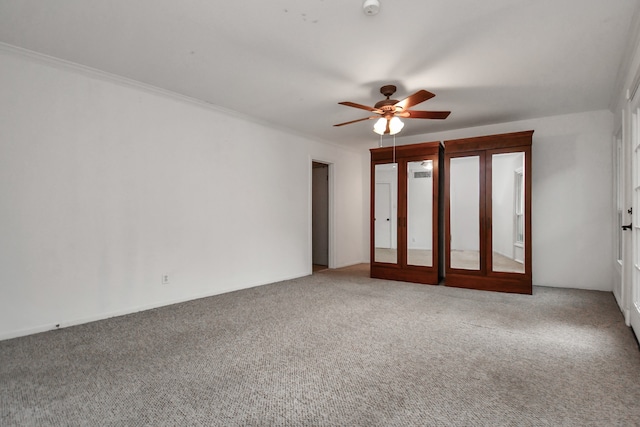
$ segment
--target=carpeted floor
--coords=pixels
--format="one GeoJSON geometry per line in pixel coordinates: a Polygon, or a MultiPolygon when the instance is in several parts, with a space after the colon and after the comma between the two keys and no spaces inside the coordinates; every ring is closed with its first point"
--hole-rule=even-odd
{"type": "Polygon", "coordinates": [[[240,291],[56,331],[0,342],[0,426],[76,425],[339,426],[585,426],[640,425],[640,352],[610,293],[534,287],[533,296],[496,293],[368,279],[368,265],[338,270],[326,270],[308,277],[240,291]]]}

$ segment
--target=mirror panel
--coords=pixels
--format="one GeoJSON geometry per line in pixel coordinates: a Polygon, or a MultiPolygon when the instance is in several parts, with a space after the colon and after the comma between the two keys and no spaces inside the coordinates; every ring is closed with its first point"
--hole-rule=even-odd
{"type": "Polygon", "coordinates": [[[433,267],[433,168],[434,164],[433,160],[407,162],[407,265],[433,267]]]}
{"type": "Polygon", "coordinates": [[[492,219],[492,270],[498,272],[525,273],[524,263],[525,255],[524,229],[525,217],[524,152],[512,152],[514,153],[493,154],[491,159],[492,169],[491,179],[492,185],[491,193],[492,219]]]}
{"type": "Polygon", "coordinates": [[[450,225],[450,268],[480,271],[480,156],[469,156],[467,157],[455,157],[450,159],[449,169],[450,225]]]}
{"type": "Polygon", "coordinates": [[[397,208],[398,170],[397,163],[375,164],[374,223],[374,261],[376,262],[397,264],[398,260],[397,249],[397,208]]]}

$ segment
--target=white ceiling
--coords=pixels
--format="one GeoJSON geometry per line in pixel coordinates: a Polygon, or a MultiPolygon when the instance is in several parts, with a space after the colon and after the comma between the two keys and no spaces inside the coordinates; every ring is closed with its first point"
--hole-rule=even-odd
{"type": "Polygon", "coordinates": [[[639,0],[381,0],[380,14],[367,17],[362,10],[362,0],[249,0],[228,1],[202,0],[0,0],[0,42],[39,52],[189,96],[318,139],[351,146],[374,145],[378,137],[372,132],[373,120],[336,128],[331,125],[368,116],[368,112],[336,104],[341,100],[371,105],[382,98],[378,88],[385,84],[397,84],[396,100],[424,88],[437,96],[413,108],[420,110],[449,110],[453,112],[446,121],[407,119],[402,136],[568,113],[609,108],[639,0]]]}

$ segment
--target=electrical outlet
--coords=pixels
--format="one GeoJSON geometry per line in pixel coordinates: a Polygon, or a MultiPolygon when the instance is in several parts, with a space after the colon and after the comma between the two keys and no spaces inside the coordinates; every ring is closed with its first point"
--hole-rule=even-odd
{"type": "Polygon", "coordinates": [[[169,284],[170,282],[169,275],[167,274],[163,274],[161,279],[161,283],[164,284],[169,284]]]}

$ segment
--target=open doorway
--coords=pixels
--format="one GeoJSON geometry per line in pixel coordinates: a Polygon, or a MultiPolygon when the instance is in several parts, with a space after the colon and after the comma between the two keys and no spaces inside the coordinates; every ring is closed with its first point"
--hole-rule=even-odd
{"type": "Polygon", "coordinates": [[[329,164],[318,162],[312,161],[312,256],[313,272],[324,270],[329,267],[329,164]]]}

